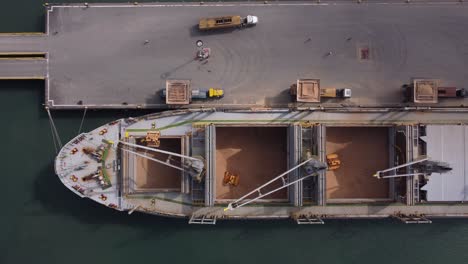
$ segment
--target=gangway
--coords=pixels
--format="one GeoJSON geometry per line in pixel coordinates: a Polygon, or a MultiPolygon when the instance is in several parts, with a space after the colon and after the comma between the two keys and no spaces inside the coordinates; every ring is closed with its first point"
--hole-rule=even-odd
{"type": "Polygon", "coordinates": [[[302,215],[296,218],[296,220],[297,224],[301,225],[306,224],[324,224],[324,222],[320,216],[310,215],[302,215]]]}
{"type": "Polygon", "coordinates": [[[308,159],[290,169],[269,181],[238,199],[228,204],[224,211],[231,210],[244,206],[255,201],[289,186],[295,183],[303,180],[312,176],[318,175],[317,172],[324,170],[328,167],[326,164],[320,162],[313,158],[308,158],[308,159]],[[301,177],[301,176],[294,180],[289,182],[289,177],[285,176],[295,170],[305,165],[307,164],[307,167],[305,167],[306,175],[301,177]],[[260,189],[280,180],[282,181],[282,186],[275,189],[266,193],[262,193],[260,189]],[[256,197],[252,199],[247,199],[250,195],[257,193],[256,197]]]}
{"type": "Polygon", "coordinates": [[[423,215],[411,214],[409,215],[398,213],[392,216],[397,219],[406,224],[431,224],[432,222],[431,220],[427,218],[423,215]]]}
{"type": "Polygon", "coordinates": [[[192,215],[189,221],[189,224],[208,224],[215,225],[216,223],[216,216],[197,215],[192,215]]]}

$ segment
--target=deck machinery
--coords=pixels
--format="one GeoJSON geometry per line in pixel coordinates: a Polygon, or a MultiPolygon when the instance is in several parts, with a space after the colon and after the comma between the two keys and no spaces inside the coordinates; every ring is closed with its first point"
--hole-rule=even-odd
{"type": "MultiPolygon", "coordinates": [[[[321,121],[318,113],[306,111],[296,112],[288,110],[249,111],[228,111],[222,112],[206,109],[170,111],[135,118],[121,119],[102,126],[90,132],[80,134],[63,147],[56,159],[55,170],[64,185],[81,197],[85,197],[112,208],[131,213],[135,211],[174,217],[188,217],[190,223],[215,224],[217,219],[272,219],[293,218],[300,224],[322,223],[325,218],[377,218],[394,216],[408,223],[429,221],[426,216],[468,216],[468,208],[459,203],[464,201],[464,197],[449,201],[434,196],[436,186],[429,190],[424,188],[433,177],[445,177],[449,181],[451,176],[435,175],[428,177],[416,167],[409,166],[398,168],[393,167],[427,157],[433,150],[430,134],[444,125],[397,123],[366,114],[366,118],[373,118],[371,123],[360,116],[356,121],[321,121]],[[405,173],[406,177],[391,177],[378,179],[372,176],[380,170],[395,175],[405,173]],[[326,168],[327,157],[331,155],[340,159],[340,167],[326,168]],[[441,206],[438,200],[454,203],[450,206],[441,206]],[[225,181],[226,174],[232,181],[225,181]]],[[[468,133],[466,125],[452,125],[464,133],[468,133]]]]}

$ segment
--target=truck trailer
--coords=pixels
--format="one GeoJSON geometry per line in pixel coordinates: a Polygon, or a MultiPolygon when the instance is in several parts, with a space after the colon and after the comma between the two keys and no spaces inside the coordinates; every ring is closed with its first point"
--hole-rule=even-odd
{"type": "Polygon", "coordinates": [[[438,98],[466,98],[467,96],[466,90],[464,88],[450,87],[443,87],[439,86],[440,80],[436,79],[413,79],[412,83],[403,85],[404,92],[406,101],[420,104],[425,103],[438,103],[438,98]]]}
{"type": "Polygon", "coordinates": [[[208,18],[204,18],[200,19],[199,24],[199,30],[206,30],[217,29],[237,27],[250,26],[256,25],[258,22],[258,16],[249,15],[245,17],[237,16],[228,16],[208,18]]]}
{"type": "Polygon", "coordinates": [[[298,79],[295,83],[290,86],[290,93],[294,100],[298,102],[316,103],[320,102],[321,98],[350,98],[352,94],[351,89],[347,88],[343,88],[339,89],[335,88],[320,88],[320,79],[298,79]]]}
{"type": "Polygon", "coordinates": [[[192,89],[190,80],[166,80],[166,89],[163,89],[161,93],[161,98],[166,99],[166,104],[171,105],[187,105],[191,103],[193,99],[218,99],[224,97],[224,91],[220,88],[198,89],[192,89]]]}

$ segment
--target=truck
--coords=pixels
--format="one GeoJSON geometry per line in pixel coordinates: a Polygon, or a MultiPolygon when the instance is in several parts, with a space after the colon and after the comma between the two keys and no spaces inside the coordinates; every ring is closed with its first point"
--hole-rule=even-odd
{"type": "Polygon", "coordinates": [[[351,89],[347,88],[339,88],[341,89],[333,88],[320,88],[320,79],[298,79],[295,83],[290,86],[290,94],[294,97],[295,101],[300,102],[316,103],[320,102],[321,98],[350,98],[352,94],[351,89]]]}
{"type": "Polygon", "coordinates": [[[166,80],[166,89],[162,90],[161,97],[166,100],[166,104],[171,105],[187,105],[191,103],[192,99],[218,99],[224,97],[224,92],[221,88],[198,89],[191,89],[191,80],[166,80]]]}
{"type": "Polygon", "coordinates": [[[256,16],[250,15],[243,17],[237,15],[235,16],[227,16],[208,18],[204,18],[200,19],[199,24],[199,30],[207,30],[227,28],[237,27],[250,26],[256,25],[258,22],[258,17],[256,16]]]}
{"type": "Polygon", "coordinates": [[[464,98],[468,97],[468,95],[465,89],[464,88],[450,87],[438,87],[438,97],[441,98],[464,98]]]}
{"type": "Polygon", "coordinates": [[[352,94],[351,89],[347,88],[338,88],[340,89],[334,88],[322,88],[321,90],[320,88],[320,93],[321,97],[330,98],[350,98],[352,94]]]}
{"type": "Polygon", "coordinates": [[[413,79],[411,84],[405,84],[401,87],[404,89],[405,98],[407,102],[420,103],[438,103],[438,98],[464,98],[468,97],[468,94],[464,88],[448,87],[443,87],[439,86],[440,80],[436,79],[413,79]]]}

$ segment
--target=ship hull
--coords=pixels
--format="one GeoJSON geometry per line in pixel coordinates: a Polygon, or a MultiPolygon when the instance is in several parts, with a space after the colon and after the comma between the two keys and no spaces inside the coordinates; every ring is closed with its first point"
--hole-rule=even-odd
{"type": "MultiPolygon", "coordinates": [[[[211,223],[219,219],[279,219],[292,218],[305,223],[320,223],[325,218],[382,218],[392,216],[408,221],[419,221],[428,217],[468,217],[468,207],[463,205],[464,197],[437,197],[437,186],[427,189],[428,181],[417,176],[398,178],[378,179],[372,176],[377,171],[420,158],[435,145],[424,133],[446,129],[468,133],[466,115],[460,114],[433,113],[429,116],[412,111],[395,119],[395,113],[389,112],[331,113],[314,111],[256,110],[219,112],[208,109],[169,111],[135,118],[121,119],[104,125],[92,131],[78,135],[62,148],[55,161],[55,171],[64,185],[80,197],[91,199],[105,206],[131,213],[135,211],[164,216],[190,218],[192,223],[207,222],[211,223]],[[328,155],[333,154],[339,156],[340,164],[337,168],[329,168],[306,179],[301,179],[302,171],[298,169],[286,174],[285,178],[262,189],[240,202],[251,201],[248,205],[230,210],[224,210],[230,203],[238,202],[241,197],[303,161],[306,154],[326,164],[328,155]],[[204,163],[203,180],[196,179],[182,167],[190,157],[201,158],[204,163]],[[148,146],[148,136],[157,134],[158,145],[150,148],[165,151],[165,154],[134,146],[148,146]],[[226,180],[226,175],[233,175],[233,181],[226,180]],[[261,195],[279,189],[267,195],[261,195]]],[[[461,160],[456,166],[467,166],[461,160]]]]}

